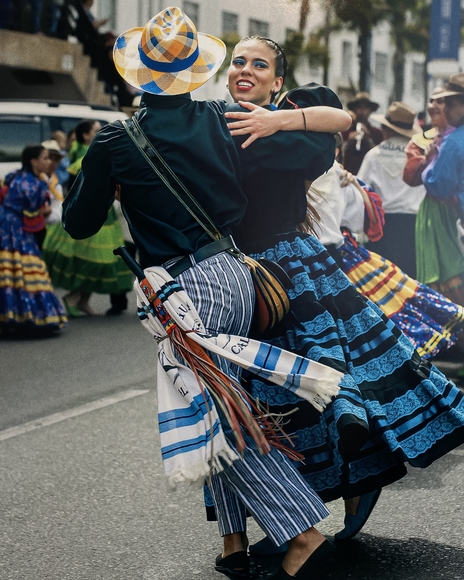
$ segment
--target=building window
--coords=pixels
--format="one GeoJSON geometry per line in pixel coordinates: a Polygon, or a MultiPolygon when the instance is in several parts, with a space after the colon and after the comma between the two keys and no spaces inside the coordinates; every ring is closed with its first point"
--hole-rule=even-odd
{"type": "Polygon", "coordinates": [[[98,18],[109,18],[108,22],[104,27],[112,30],[116,30],[117,10],[117,0],[100,0],[98,4],[98,10],[95,11],[98,18]]]}
{"type": "Polygon", "coordinates": [[[148,19],[150,19],[152,18],[159,12],[158,7],[156,0],[149,0],[148,3],[148,19]]]}
{"type": "Polygon", "coordinates": [[[375,52],[374,59],[374,80],[375,84],[380,85],[385,85],[387,78],[387,73],[388,59],[387,54],[379,52],[375,52]]]}
{"type": "Polygon", "coordinates": [[[198,30],[200,27],[199,21],[200,13],[200,7],[198,3],[184,0],[183,5],[183,10],[188,17],[192,20],[197,28],[198,30]]]}
{"type": "Polygon", "coordinates": [[[412,93],[417,94],[421,94],[424,89],[424,64],[419,62],[412,62],[412,78],[411,87],[412,93]]]}
{"type": "Polygon", "coordinates": [[[269,23],[253,19],[249,19],[249,36],[258,36],[269,37],[269,23]]]}
{"type": "Polygon", "coordinates": [[[238,33],[238,14],[233,13],[224,11],[222,11],[222,33],[238,33]]]}
{"type": "Polygon", "coordinates": [[[352,42],[347,41],[343,41],[342,46],[342,66],[341,77],[348,79],[352,77],[352,72],[353,50],[353,46],[352,42]]]}

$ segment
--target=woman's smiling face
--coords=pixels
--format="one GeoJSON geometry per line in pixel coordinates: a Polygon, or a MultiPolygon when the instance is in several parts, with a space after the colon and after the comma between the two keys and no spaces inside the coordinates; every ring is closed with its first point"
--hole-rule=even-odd
{"type": "Polygon", "coordinates": [[[228,89],[235,102],[240,100],[263,106],[271,103],[272,93],[278,93],[283,83],[283,78],[275,75],[275,51],[262,41],[252,39],[241,42],[235,47],[231,63],[228,72],[228,89]]]}

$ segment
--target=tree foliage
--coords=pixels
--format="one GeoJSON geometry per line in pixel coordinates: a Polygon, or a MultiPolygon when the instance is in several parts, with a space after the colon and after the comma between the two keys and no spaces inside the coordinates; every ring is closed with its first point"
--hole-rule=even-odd
{"type": "Polygon", "coordinates": [[[430,12],[431,0],[333,0],[334,8],[338,18],[350,29],[358,31],[361,56],[359,85],[361,90],[366,89],[370,63],[368,49],[373,28],[382,21],[390,24],[392,42],[394,46],[394,53],[392,59],[394,82],[393,92],[391,96],[393,100],[402,100],[404,91],[404,78],[405,56],[408,51],[414,50],[427,54],[430,22],[430,12]]]}
{"type": "Polygon", "coordinates": [[[367,90],[368,86],[368,78],[370,74],[370,64],[369,51],[372,34],[372,29],[380,22],[386,18],[388,10],[387,4],[385,0],[332,0],[333,8],[338,19],[347,27],[358,32],[359,36],[360,62],[359,90],[367,90]]]}

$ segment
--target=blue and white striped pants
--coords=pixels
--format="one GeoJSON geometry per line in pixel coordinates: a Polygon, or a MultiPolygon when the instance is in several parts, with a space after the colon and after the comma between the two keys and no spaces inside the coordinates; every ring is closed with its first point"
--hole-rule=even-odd
{"type": "MultiPolygon", "coordinates": [[[[261,455],[251,437],[245,436],[247,446],[242,459],[235,461],[218,474],[212,477],[211,490],[215,504],[221,536],[246,530],[246,509],[250,512],[266,534],[276,545],[280,545],[308,529],[330,514],[324,504],[303,479],[282,453],[273,448],[268,455],[261,455]]],[[[225,252],[214,256],[185,271],[177,279],[192,300],[206,328],[215,331],[244,336],[248,334],[254,304],[254,289],[247,267],[225,252]]],[[[237,380],[241,379],[238,367],[219,357],[214,357],[217,365],[227,374],[237,380]]],[[[233,434],[223,419],[221,423],[230,445],[234,446],[233,434]]]]}

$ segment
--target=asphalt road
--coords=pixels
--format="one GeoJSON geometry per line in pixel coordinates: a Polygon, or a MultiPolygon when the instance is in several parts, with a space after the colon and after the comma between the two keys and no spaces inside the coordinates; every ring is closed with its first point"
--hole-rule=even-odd
{"type": "MultiPolygon", "coordinates": [[[[205,522],[201,490],[190,487],[167,491],[160,461],[156,421],[155,346],[132,313],[120,317],[72,320],[62,335],[52,339],[23,341],[0,340],[0,580],[197,580],[214,580],[223,577],[214,571],[213,560],[222,547],[214,524],[205,522]]],[[[336,564],[325,566],[310,579],[363,580],[464,580],[464,448],[459,448],[425,470],[410,469],[408,477],[384,490],[372,515],[357,539],[337,548],[336,564]]],[[[328,504],[333,514],[317,527],[329,537],[342,527],[343,507],[340,501],[328,504]]],[[[267,578],[277,564],[270,561],[253,562],[256,577],[267,578]]],[[[263,535],[252,522],[248,533],[252,543],[263,535]]],[[[93,304],[101,311],[108,307],[107,297],[96,297],[93,304]]],[[[446,363],[452,372],[457,364],[446,363]]]]}

